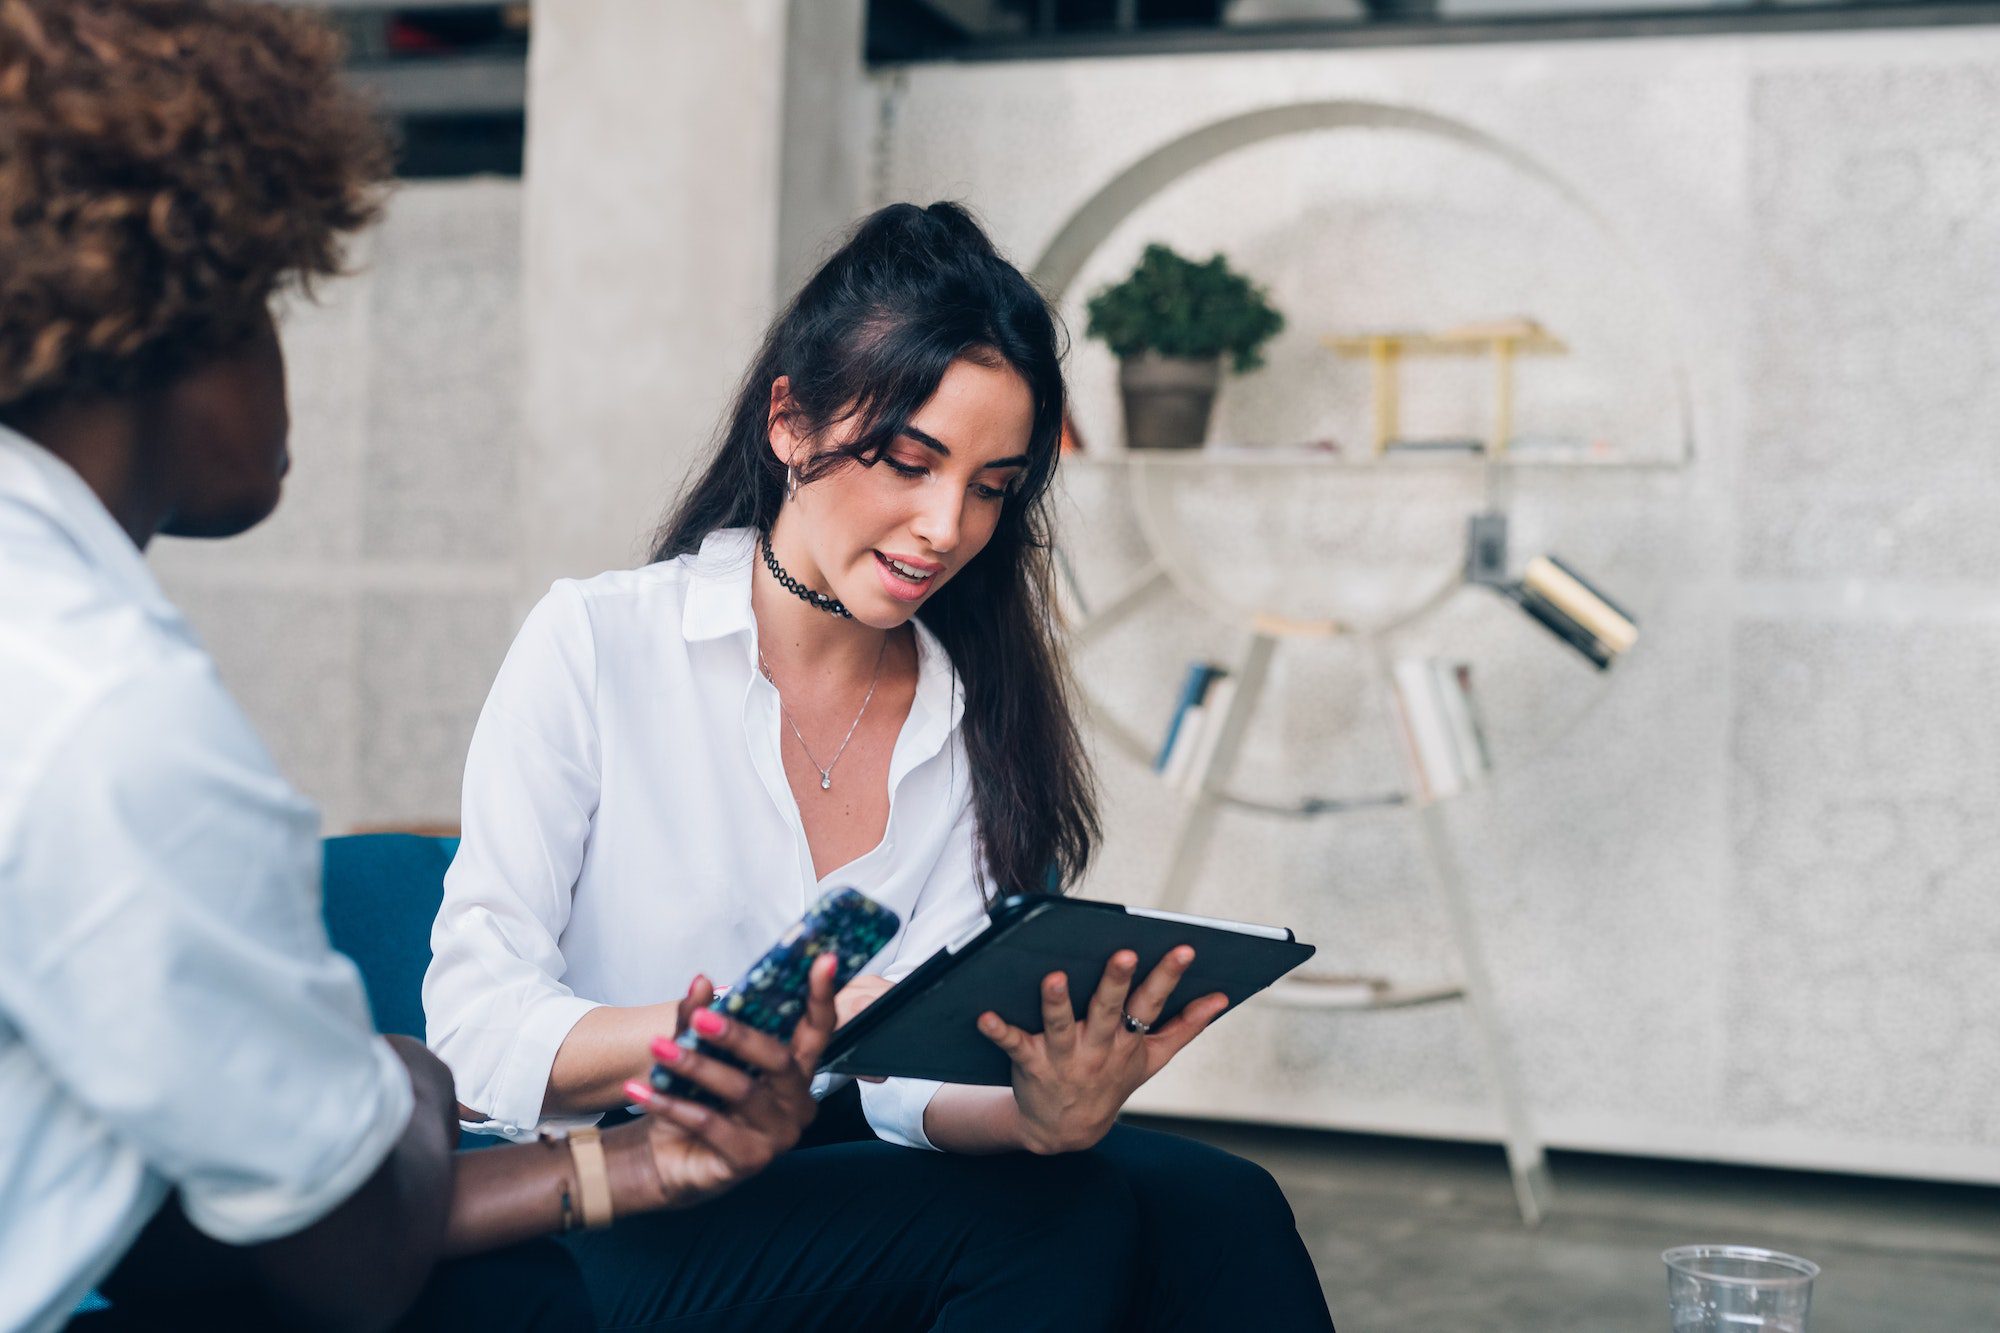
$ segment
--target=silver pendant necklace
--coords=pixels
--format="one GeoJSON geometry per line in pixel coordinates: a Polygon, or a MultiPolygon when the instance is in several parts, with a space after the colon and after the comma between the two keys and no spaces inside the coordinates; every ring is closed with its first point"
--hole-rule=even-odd
{"type": "Polygon", "coordinates": [[[760,648],[758,650],[758,663],[761,673],[778,695],[781,713],[790,727],[802,750],[821,778],[820,786],[823,791],[830,790],[832,773],[858,726],[876,690],[885,658],[888,636],[885,632],[870,686],[861,706],[831,760],[824,767],[818,762],[785,704],[780,690],[760,648]]]}

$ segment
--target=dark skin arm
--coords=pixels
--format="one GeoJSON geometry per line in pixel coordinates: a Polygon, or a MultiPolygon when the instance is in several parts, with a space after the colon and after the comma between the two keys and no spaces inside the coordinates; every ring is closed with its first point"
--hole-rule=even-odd
{"type": "Polygon", "coordinates": [[[438,1254],[452,1200],[457,1125],[451,1079],[444,1065],[412,1038],[386,1038],[409,1070],[416,1104],[401,1138],[378,1169],[355,1194],[319,1222],[295,1234],[251,1248],[261,1286],[293,1313],[300,1326],[344,1331],[388,1328],[416,1299],[438,1254]]]}
{"type": "MultiPolygon", "coordinates": [[[[267,1293],[295,1315],[297,1327],[351,1333],[388,1328],[413,1303],[436,1263],[560,1231],[562,1195],[580,1196],[567,1146],[523,1143],[457,1154],[458,1112],[449,1072],[426,1048],[406,1037],[387,1039],[410,1071],[417,1105],[399,1143],[361,1189],[319,1223],[291,1236],[253,1247],[254,1266],[267,1293]]],[[[677,1051],[676,1070],[720,1097],[717,1110],[658,1095],[642,1083],[627,1084],[627,1097],[648,1112],[643,1119],[603,1133],[615,1216],[698,1205],[748,1179],[793,1145],[817,1109],[809,1091],[813,1068],[836,1023],[831,981],[836,960],[829,955],[814,966],[808,1013],[788,1045],[715,1015],[722,1029],[703,1038],[749,1062],[756,1075],[675,1046],[667,1035],[654,1042],[655,1055],[677,1051]]]]}

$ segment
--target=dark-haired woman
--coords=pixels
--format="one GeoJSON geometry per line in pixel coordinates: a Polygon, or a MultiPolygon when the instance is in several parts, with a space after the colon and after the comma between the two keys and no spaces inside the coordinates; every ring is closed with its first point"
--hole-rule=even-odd
{"type": "MultiPolygon", "coordinates": [[[[425,989],[431,1044],[453,1068],[474,1127],[515,1137],[623,1108],[633,1039],[671,1025],[677,1005],[707,1002],[710,977],[728,981],[826,887],[851,883],[901,912],[907,927],[886,956],[886,979],[904,974],[978,918],[994,894],[1073,881],[1087,865],[1097,827],[1091,782],[1050,617],[1046,497],[1056,459],[1064,396],[1055,323],[1044,300],[956,205],[892,206],[867,219],[779,316],[741,387],[718,449],[665,526],[649,566],[556,585],[528,619],[495,683],[467,759],[462,849],[450,873],[425,989]]],[[[1100,1282],[1127,1294],[1131,1328],[1213,1329],[1250,1315],[1261,1329],[1329,1328],[1326,1305],[1282,1194],[1259,1168],[1185,1140],[1113,1125],[1126,1099],[1221,1011],[1221,995],[1162,1012],[1192,953],[1181,949],[1140,979],[1130,952],[1117,955],[1079,1023],[1059,973],[1045,982],[1045,1032],[1031,1035],[986,1016],[981,1026],[1016,1062],[1012,1088],[966,1088],[898,1078],[862,1087],[861,1104],[879,1140],[797,1150],[693,1226],[656,1218],[578,1248],[606,1319],[621,1323],[670,1315],[688,1236],[718,1237],[716,1212],[757,1225],[762,1206],[853,1252],[865,1243],[848,1226],[890,1212],[910,1244],[941,1194],[1031,1188],[1051,1216],[1079,1202],[1076,1181],[1035,1176],[1054,1164],[1102,1166],[1138,1209],[1137,1259],[1129,1269],[1106,1258],[1100,1282]]],[[[1063,1300],[1053,1291],[1008,1326],[1043,1326],[1063,1300]]],[[[888,983],[868,977],[839,997],[846,1017],[888,983]]],[[[782,1299],[742,1276],[744,1301],[782,1299]]],[[[757,1326],[788,1327],[782,1303],[757,1326]]]]}

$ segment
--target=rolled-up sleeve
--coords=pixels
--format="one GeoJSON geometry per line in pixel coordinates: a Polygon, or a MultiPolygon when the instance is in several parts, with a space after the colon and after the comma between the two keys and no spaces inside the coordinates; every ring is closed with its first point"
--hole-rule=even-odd
{"type": "MultiPolygon", "coordinates": [[[[881,974],[890,981],[899,981],[987,913],[984,896],[976,870],[976,818],[968,786],[936,867],[927,878],[893,954],[881,974]]],[[[878,1136],[885,1141],[909,1147],[934,1149],[924,1130],[924,1116],[931,1100],[942,1084],[932,1079],[892,1078],[879,1083],[860,1083],[864,1113],[878,1136]]],[[[963,772],[963,752],[957,756],[963,772]]]]}
{"type": "Polygon", "coordinates": [[[446,877],[444,900],[432,934],[433,959],[423,986],[428,1044],[452,1070],[461,1102],[488,1117],[471,1127],[512,1138],[527,1137],[543,1122],[542,1108],[556,1053],[577,1021],[597,1004],[574,994],[563,980],[566,968],[560,945],[601,788],[598,738],[595,719],[595,658],[587,608],[576,584],[563,580],[532,610],[503,664],[474,731],[464,777],[461,846],[446,877]]]}
{"type": "Polygon", "coordinates": [[[330,947],[320,913],[317,811],[278,777],[265,750],[206,662],[191,656],[144,669],[92,698],[59,728],[36,781],[11,827],[0,827],[0,1007],[70,1094],[174,1184],[194,1225],[225,1243],[250,1244],[294,1233],[324,1217],[371,1176],[407,1127],[414,1100],[405,1068],[371,1026],[362,984],[353,964],[330,947]]]}

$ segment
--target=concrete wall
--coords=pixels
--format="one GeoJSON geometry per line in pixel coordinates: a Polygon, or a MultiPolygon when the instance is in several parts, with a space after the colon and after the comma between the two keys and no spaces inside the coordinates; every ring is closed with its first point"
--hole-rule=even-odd
{"type": "Polygon", "coordinates": [[[528,346],[527,405],[534,475],[526,517],[554,570],[580,575],[631,562],[689,462],[705,443],[771,312],[777,279],[788,5],[782,0],[713,5],[631,0],[569,0],[537,11],[531,59],[524,280],[528,346]]]}
{"type": "Polygon", "coordinates": [[[862,0],[813,0],[790,7],[787,36],[787,69],[783,97],[778,255],[773,301],[782,305],[824,260],[850,222],[868,209],[879,104],[864,76],[862,58],[865,5],[862,0]]]}
{"type": "MultiPolygon", "coordinates": [[[[1214,436],[1238,444],[1366,440],[1367,376],[1317,345],[1327,331],[1534,314],[1572,342],[1570,358],[1523,367],[1520,430],[1597,438],[1634,467],[1514,469],[1487,489],[1474,469],[1131,468],[1101,457],[1068,469],[1067,540],[1089,597],[1164,557],[1186,585],[1086,650],[1080,668],[1103,713],[1146,738],[1161,734],[1188,659],[1231,660],[1249,609],[1377,619],[1451,577],[1463,513],[1491,499],[1511,509],[1518,554],[1556,549],[1634,606],[1646,635],[1633,658],[1600,680],[1490,595],[1462,591],[1383,646],[1472,661],[1499,752],[1496,781],[1446,808],[1540,1130],[1557,1144],[2000,1181],[2000,1035],[1989,1019],[2000,963],[1999,717],[1989,699],[2000,597],[1995,349],[2000,34],[1946,31],[921,67],[898,74],[884,178],[892,195],[967,198],[1024,264],[1092,215],[1107,228],[1068,292],[1077,420],[1099,455],[1119,441],[1111,358],[1084,338],[1080,295],[1126,271],[1148,239],[1229,256],[1269,286],[1292,320],[1263,371],[1226,384],[1214,436]],[[1098,197],[1108,184],[1235,118],[1283,107],[1327,107],[1345,126],[1247,143],[1181,175],[1098,197]]],[[[1146,1106],[1347,1127],[1482,1136],[1497,1132],[1463,1016],[1451,1007],[1345,1015],[1264,1005],[1234,1017],[1141,1096],[1146,1106]]],[[[1394,810],[1307,822],[1227,814],[1189,907],[1291,923],[1322,947],[1316,966],[1435,982],[1456,966],[1411,816],[1394,810]]],[[[1283,645],[1235,786],[1268,800],[1399,787],[1394,729],[1366,643],[1352,637],[1283,645]]],[[[1157,895],[1175,806],[1140,762],[1104,743],[1109,843],[1090,892],[1143,902],[1157,895]]],[[[1476,431],[1487,388],[1472,368],[1433,365],[1410,377],[1412,427],[1476,431]]]]}

